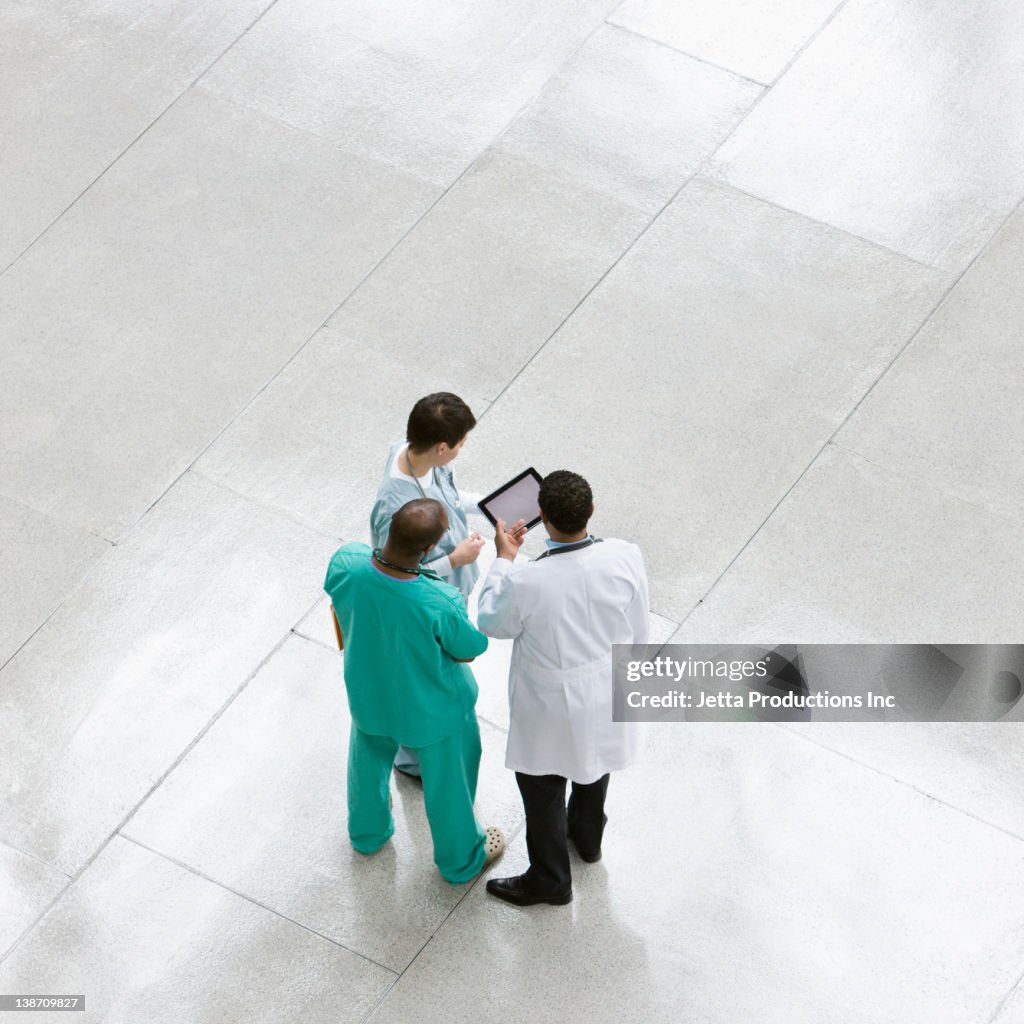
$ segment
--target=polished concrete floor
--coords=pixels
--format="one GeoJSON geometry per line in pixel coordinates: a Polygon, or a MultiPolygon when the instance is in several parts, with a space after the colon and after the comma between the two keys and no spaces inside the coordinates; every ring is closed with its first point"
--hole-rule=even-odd
{"type": "MultiPolygon", "coordinates": [[[[456,468],[463,487],[484,492],[527,464],[582,471],[596,489],[595,531],[642,543],[651,575],[654,636],[666,641],[1019,642],[1024,598],[1024,117],[1024,7],[1016,0],[437,0],[11,0],[0,7],[0,766],[0,994],[85,994],[84,1020],[109,1024],[296,1022],[680,1022],[702,1024],[1022,1024],[1024,1013],[1024,736],[1018,725],[651,725],[642,762],[612,779],[604,861],[575,865],[574,903],[521,911],[436,876],[419,790],[395,780],[397,833],[372,859],[349,849],[343,808],[347,710],[320,582],[339,541],[361,538],[386,451],[416,397],[439,388],[462,393],[481,420],[456,468]]],[[[504,762],[506,643],[477,662],[485,750],[478,814],[511,836],[500,874],[525,865],[521,804],[504,762]]]]}

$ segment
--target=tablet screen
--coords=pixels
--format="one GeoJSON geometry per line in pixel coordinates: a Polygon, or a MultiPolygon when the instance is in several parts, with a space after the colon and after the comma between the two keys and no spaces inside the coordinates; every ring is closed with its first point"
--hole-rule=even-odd
{"type": "Polygon", "coordinates": [[[537,497],[541,482],[541,476],[531,467],[480,501],[479,508],[489,521],[496,526],[499,519],[504,520],[508,527],[520,519],[524,519],[528,528],[535,526],[540,520],[540,512],[537,497]]]}

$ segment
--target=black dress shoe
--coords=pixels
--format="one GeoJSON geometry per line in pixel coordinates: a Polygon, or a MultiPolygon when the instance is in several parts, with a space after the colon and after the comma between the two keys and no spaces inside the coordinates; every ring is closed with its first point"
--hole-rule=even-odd
{"type": "Polygon", "coordinates": [[[536,893],[527,888],[524,882],[525,876],[519,876],[491,879],[486,883],[486,891],[501,899],[520,906],[527,906],[542,903],[554,905],[566,905],[572,900],[572,893],[571,889],[563,895],[545,895],[536,893]]]}
{"type": "Polygon", "coordinates": [[[595,863],[601,860],[602,854],[600,847],[595,850],[587,850],[580,847],[570,830],[567,830],[567,839],[572,842],[578,854],[582,860],[588,863],[595,863]]]}

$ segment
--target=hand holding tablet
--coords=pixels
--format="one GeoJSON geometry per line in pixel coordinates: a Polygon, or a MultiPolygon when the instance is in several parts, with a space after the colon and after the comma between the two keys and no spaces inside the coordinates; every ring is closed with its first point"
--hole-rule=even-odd
{"type": "Polygon", "coordinates": [[[515,524],[521,519],[527,531],[541,521],[540,509],[537,498],[542,479],[534,468],[530,467],[513,479],[479,501],[478,506],[482,514],[497,528],[499,520],[515,524]]]}
{"type": "Polygon", "coordinates": [[[495,542],[497,557],[506,559],[510,561],[514,561],[525,540],[527,529],[524,520],[520,519],[510,527],[506,528],[504,520],[499,519],[496,525],[495,542]]]}

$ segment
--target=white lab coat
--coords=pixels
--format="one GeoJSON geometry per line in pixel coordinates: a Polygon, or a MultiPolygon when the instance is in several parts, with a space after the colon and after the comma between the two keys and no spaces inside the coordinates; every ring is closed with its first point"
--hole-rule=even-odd
{"type": "Polygon", "coordinates": [[[581,549],[556,553],[528,563],[497,558],[483,583],[478,605],[478,627],[493,638],[515,638],[509,678],[510,725],[505,766],[530,775],[557,774],[582,784],[592,783],[607,773],[626,766],[635,758],[638,739],[636,723],[613,723],[612,643],[642,644],[648,641],[649,593],[642,555],[636,544],[612,538],[581,549]]]}

